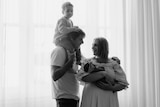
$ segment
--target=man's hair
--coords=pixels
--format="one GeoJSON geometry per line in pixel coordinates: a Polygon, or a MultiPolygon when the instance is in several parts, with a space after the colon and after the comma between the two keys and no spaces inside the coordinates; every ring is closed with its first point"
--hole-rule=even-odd
{"type": "Polygon", "coordinates": [[[70,32],[66,35],[68,35],[68,37],[72,38],[74,40],[80,36],[81,36],[85,37],[85,33],[80,29],[76,29],[78,30],[70,32]]]}
{"type": "Polygon", "coordinates": [[[65,2],[64,4],[63,2],[62,9],[63,10],[68,6],[72,6],[73,8],[73,5],[69,2],[65,2]]]}

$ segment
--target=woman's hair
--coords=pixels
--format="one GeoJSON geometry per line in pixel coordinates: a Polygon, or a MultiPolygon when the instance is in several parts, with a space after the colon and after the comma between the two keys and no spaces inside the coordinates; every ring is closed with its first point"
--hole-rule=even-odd
{"type": "Polygon", "coordinates": [[[98,56],[104,58],[104,59],[108,59],[109,49],[109,45],[107,39],[106,39],[102,37],[99,37],[94,39],[96,42],[97,40],[98,50],[98,56]]]}
{"type": "Polygon", "coordinates": [[[74,7],[72,6],[74,5],[69,2],[65,2],[64,4],[63,2],[62,9],[63,11],[66,7],[70,6],[74,7]]]}

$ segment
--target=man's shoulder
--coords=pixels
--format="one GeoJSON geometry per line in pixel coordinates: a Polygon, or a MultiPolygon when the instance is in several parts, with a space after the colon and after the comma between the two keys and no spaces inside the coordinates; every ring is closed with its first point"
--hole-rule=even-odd
{"type": "Polygon", "coordinates": [[[62,53],[60,52],[64,53],[65,51],[65,49],[64,48],[60,46],[56,46],[53,50],[53,52],[57,52],[62,53]]]}
{"type": "Polygon", "coordinates": [[[66,57],[66,53],[64,48],[59,46],[56,46],[51,53],[51,58],[57,58],[55,59],[60,58],[62,59],[66,57]]]}
{"type": "Polygon", "coordinates": [[[66,58],[66,54],[64,48],[59,46],[56,46],[53,50],[51,54],[51,63],[52,65],[61,66],[64,64],[66,58]]]}

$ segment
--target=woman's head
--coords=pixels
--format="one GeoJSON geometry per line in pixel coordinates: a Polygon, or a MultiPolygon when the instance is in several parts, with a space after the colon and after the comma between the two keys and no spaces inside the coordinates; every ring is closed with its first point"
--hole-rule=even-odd
{"type": "Polygon", "coordinates": [[[104,38],[102,37],[97,37],[99,38],[95,38],[92,46],[93,52],[94,55],[98,57],[105,58],[103,59],[108,59],[109,49],[108,41],[104,38]]]}

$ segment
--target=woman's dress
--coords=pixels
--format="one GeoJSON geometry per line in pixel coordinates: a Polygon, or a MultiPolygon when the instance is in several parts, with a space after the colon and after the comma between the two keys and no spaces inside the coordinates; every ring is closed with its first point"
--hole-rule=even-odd
{"type": "MultiPolygon", "coordinates": [[[[99,88],[93,84],[92,83],[88,83],[86,82],[84,86],[83,92],[82,96],[81,105],[80,107],[119,107],[117,92],[110,91],[104,90],[103,90],[99,88]]],[[[114,76],[120,84],[126,85],[126,87],[128,86],[128,82],[127,82],[125,74],[119,64],[118,65],[115,61],[111,60],[109,62],[105,63],[97,63],[95,59],[93,58],[88,60],[87,60],[83,63],[81,68],[78,74],[78,79],[80,80],[85,76],[90,74],[91,73],[87,72],[84,71],[84,67],[85,63],[91,62],[93,64],[97,66],[95,67],[104,67],[106,72],[108,72],[108,75],[114,76]]]]}

